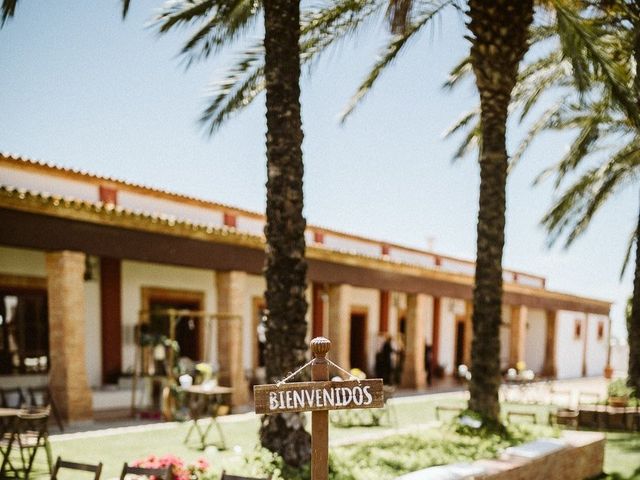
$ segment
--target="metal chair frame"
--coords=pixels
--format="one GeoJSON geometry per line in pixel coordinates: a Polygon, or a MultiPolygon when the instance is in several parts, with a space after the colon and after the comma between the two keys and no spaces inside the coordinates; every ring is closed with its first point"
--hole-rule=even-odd
{"type": "Polygon", "coordinates": [[[271,476],[264,478],[266,477],[248,477],[244,476],[232,475],[228,474],[223,470],[221,477],[221,480],[271,480],[271,476]]]}
{"type": "Polygon", "coordinates": [[[64,428],[61,416],[48,386],[44,386],[40,387],[29,387],[28,390],[30,405],[36,407],[51,407],[51,413],[52,413],[57,425],[61,432],[63,432],[64,428]]]}
{"type": "Polygon", "coordinates": [[[0,478],[5,473],[7,465],[14,472],[18,471],[13,464],[10,457],[12,451],[15,447],[19,450],[22,467],[20,471],[24,473],[25,479],[29,478],[38,451],[42,446],[45,450],[49,475],[51,474],[53,466],[51,448],[48,438],[48,423],[50,410],[47,408],[38,412],[23,411],[14,419],[13,426],[10,433],[6,433],[0,444],[4,458],[0,471],[0,478]]]}
{"type": "Polygon", "coordinates": [[[149,468],[130,466],[126,463],[124,463],[123,469],[119,480],[125,480],[126,476],[129,474],[140,476],[154,476],[161,480],[171,480],[172,478],[171,467],[161,468],[149,468]]]}
{"type": "Polygon", "coordinates": [[[94,473],[94,480],[99,480],[101,473],[103,465],[101,462],[96,465],[72,462],[63,460],[59,457],[58,457],[54,467],[53,472],[51,476],[51,480],[58,480],[57,474],[61,468],[72,470],[89,472],[90,473],[94,473]]]}

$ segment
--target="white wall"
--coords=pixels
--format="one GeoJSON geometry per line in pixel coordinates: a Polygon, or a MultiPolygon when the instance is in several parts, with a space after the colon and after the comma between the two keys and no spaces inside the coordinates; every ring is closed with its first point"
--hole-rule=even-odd
{"type": "Polygon", "coordinates": [[[584,345],[584,337],[585,331],[584,326],[585,314],[580,312],[558,311],[557,314],[556,339],[556,358],[557,376],[559,379],[568,378],[576,378],[582,376],[582,364],[584,345]],[[582,333],[580,338],[575,338],[574,331],[575,320],[580,320],[582,323],[582,333]]]}
{"type": "Polygon", "coordinates": [[[264,232],[265,220],[249,217],[245,217],[239,214],[236,219],[236,229],[241,232],[249,233],[255,235],[263,236],[264,232]]]}
{"type": "Polygon", "coordinates": [[[525,362],[528,369],[532,370],[536,373],[541,373],[544,366],[546,338],[546,314],[544,310],[540,309],[528,309],[525,348],[525,362]]]}
{"type": "Polygon", "coordinates": [[[85,349],[86,365],[89,384],[92,387],[99,387],[102,383],[102,361],[101,314],[101,310],[99,262],[95,262],[95,276],[96,280],[85,281],[85,349]]]}
{"type": "Polygon", "coordinates": [[[587,354],[586,360],[587,368],[587,376],[599,376],[603,374],[607,359],[608,325],[608,317],[603,315],[588,314],[588,321],[587,354]],[[598,339],[598,325],[600,322],[603,327],[603,335],[601,339],[598,339]]]}
{"type": "Polygon", "coordinates": [[[159,198],[146,194],[142,194],[124,190],[118,190],[118,204],[126,208],[133,210],[138,210],[150,213],[174,216],[179,219],[221,227],[224,222],[223,217],[223,213],[204,206],[197,206],[184,203],[178,201],[159,198]]]}
{"type": "Polygon", "coordinates": [[[465,315],[465,304],[464,300],[447,298],[443,297],[441,300],[440,341],[437,363],[444,367],[446,374],[452,374],[454,370],[455,356],[455,326],[456,316],[465,315]]]}
{"type": "Polygon", "coordinates": [[[369,372],[374,372],[375,357],[377,346],[377,340],[379,329],[380,310],[379,307],[380,294],[378,290],[352,287],[351,292],[351,307],[363,307],[367,309],[367,359],[369,372]]]}
{"type": "Polygon", "coordinates": [[[436,266],[435,257],[432,255],[410,251],[392,247],[389,253],[389,258],[398,261],[405,263],[422,266],[428,268],[435,268],[436,266]]]}
{"type": "Polygon", "coordinates": [[[46,266],[45,253],[41,251],[24,249],[12,248],[0,246],[0,273],[12,275],[39,277],[46,277],[46,266]]]}
{"type": "MultiPolygon", "coordinates": [[[[138,322],[140,309],[142,308],[141,287],[149,287],[204,292],[204,310],[211,312],[217,312],[217,301],[215,283],[215,275],[213,271],[193,268],[170,266],[130,261],[122,261],[122,311],[123,333],[123,371],[127,371],[133,368],[135,356],[135,347],[133,335],[134,327],[138,322]]],[[[215,328],[212,328],[211,351],[211,361],[217,361],[217,354],[215,334],[215,328]]]]}
{"type": "Polygon", "coordinates": [[[341,237],[327,233],[324,237],[324,245],[328,248],[348,252],[353,252],[376,257],[381,255],[381,246],[377,244],[350,238],[341,237]]]}
{"type": "Polygon", "coordinates": [[[48,193],[56,195],[75,198],[93,202],[99,201],[99,189],[97,185],[93,185],[87,182],[77,181],[57,176],[38,173],[33,172],[26,169],[20,169],[5,167],[0,167],[0,184],[34,191],[42,193],[48,193]]]}

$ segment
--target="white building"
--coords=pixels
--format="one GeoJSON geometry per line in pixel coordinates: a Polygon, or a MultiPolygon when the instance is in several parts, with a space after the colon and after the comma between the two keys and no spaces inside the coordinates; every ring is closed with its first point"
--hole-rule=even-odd
{"type": "MultiPolygon", "coordinates": [[[[258,213],[17,157],[0,154],[0,381],[5,385],[48,380],[65,416],[75,420],[92,415],[92,389],[117,381],[122,374],[133,370],[136,355],[135,328],[153,308],[176,308],[236,315],[240,322],[198,319],[180,324],[176,333],[183,355],[219,363],[221,377],[234,388],[234,404],[249,401],[248,379],[259,369],[261,360],[256,332],[263,305],[263,216],[258,213]]],[[[407,387],[425,389],[424,345],[432,345],[435,362],[450,376],[459,364],[469,362],[471,339],[471,304],[474,263],[456,258],[311,226],[306,230],[309,286],[309,336],[324,335],[332,338],[332,359],[345,367],[358,367],[372,374],[381,334],[403,334],[406,354],[402,382],[407,387]]],[[[610,303],[546,290],[544,278],[505,269],[501,364],[505,369],[521,361],[538,374],[563,378],[601,374],[607,361],[610,303]]]]}

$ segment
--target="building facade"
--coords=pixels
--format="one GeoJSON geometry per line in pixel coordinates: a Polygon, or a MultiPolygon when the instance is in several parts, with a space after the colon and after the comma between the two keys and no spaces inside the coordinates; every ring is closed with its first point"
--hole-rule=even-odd
{"type": "MultiPolygon", "coordinates": [[[[178,327],[175,333],[184,356],[213,363],[220,370],[220,378],[234,388],[233,402],[239,405],[250,401],[249,383],[259,376],[262,360],[258,330],[263,306],[264,217],[258,213],[0,153],[0,381],[4,385],[48,381],[64,416],[71,420],[89,419],[94,409],[107,408],[94,392],[132,371],[137,361],[136,329],[155,308],[201,312],[178,327]]],[[[408,388],[425,389],[425,347],[430,344],[434,362],[445,375],[453,375],[458,365],[470,363],[473,262],[309,225],[306,232],[308,267],[309,336],[324,335],[332,339],[332,360],[345,367],[358,367],[372,375],[381,337],[400,334],[404,342],[404,364],[401,381],[408,388]]],[[[547,290],[543,277],[505,269],[501,366],[506,369],[522,362],[539,375],[562,378],[601,374],[607,362],[610,302],[547,290]]]]}

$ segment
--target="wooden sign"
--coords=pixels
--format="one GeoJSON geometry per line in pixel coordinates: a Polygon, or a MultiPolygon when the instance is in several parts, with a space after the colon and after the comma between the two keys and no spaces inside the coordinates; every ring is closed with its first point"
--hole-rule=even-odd
{"type": "MultiPolygon", "coordinates": [[[[256,414],[275,414],[279,413],[311,411],[312,422],[311,443],[311,480],[328,480],[328,418],[329,410],[339,409],[378,408],[384,407],[383,381],[381,379],[338,381],[329,381],[329,361],[326,357],[332,343],[324,337],[315,337],[310,344],[314,359],[306,365],[311,367],[311,382],[283,383],[254,386],[254,400],[256,414]]],[[[294,372],[291,377],[298,372],[294,372]]]]}
{"type": "Polygon", "coordinates": [[[254,386],[255,411],[259,414],[271,414],[275,413],[364,408],[380,408],[384,407],[383,383],[381,379],[370,379],[358,381],[354,380],[344,381],[324,381],[285,383],[279,386],[275,384],[261,385],[254,386]]]}

